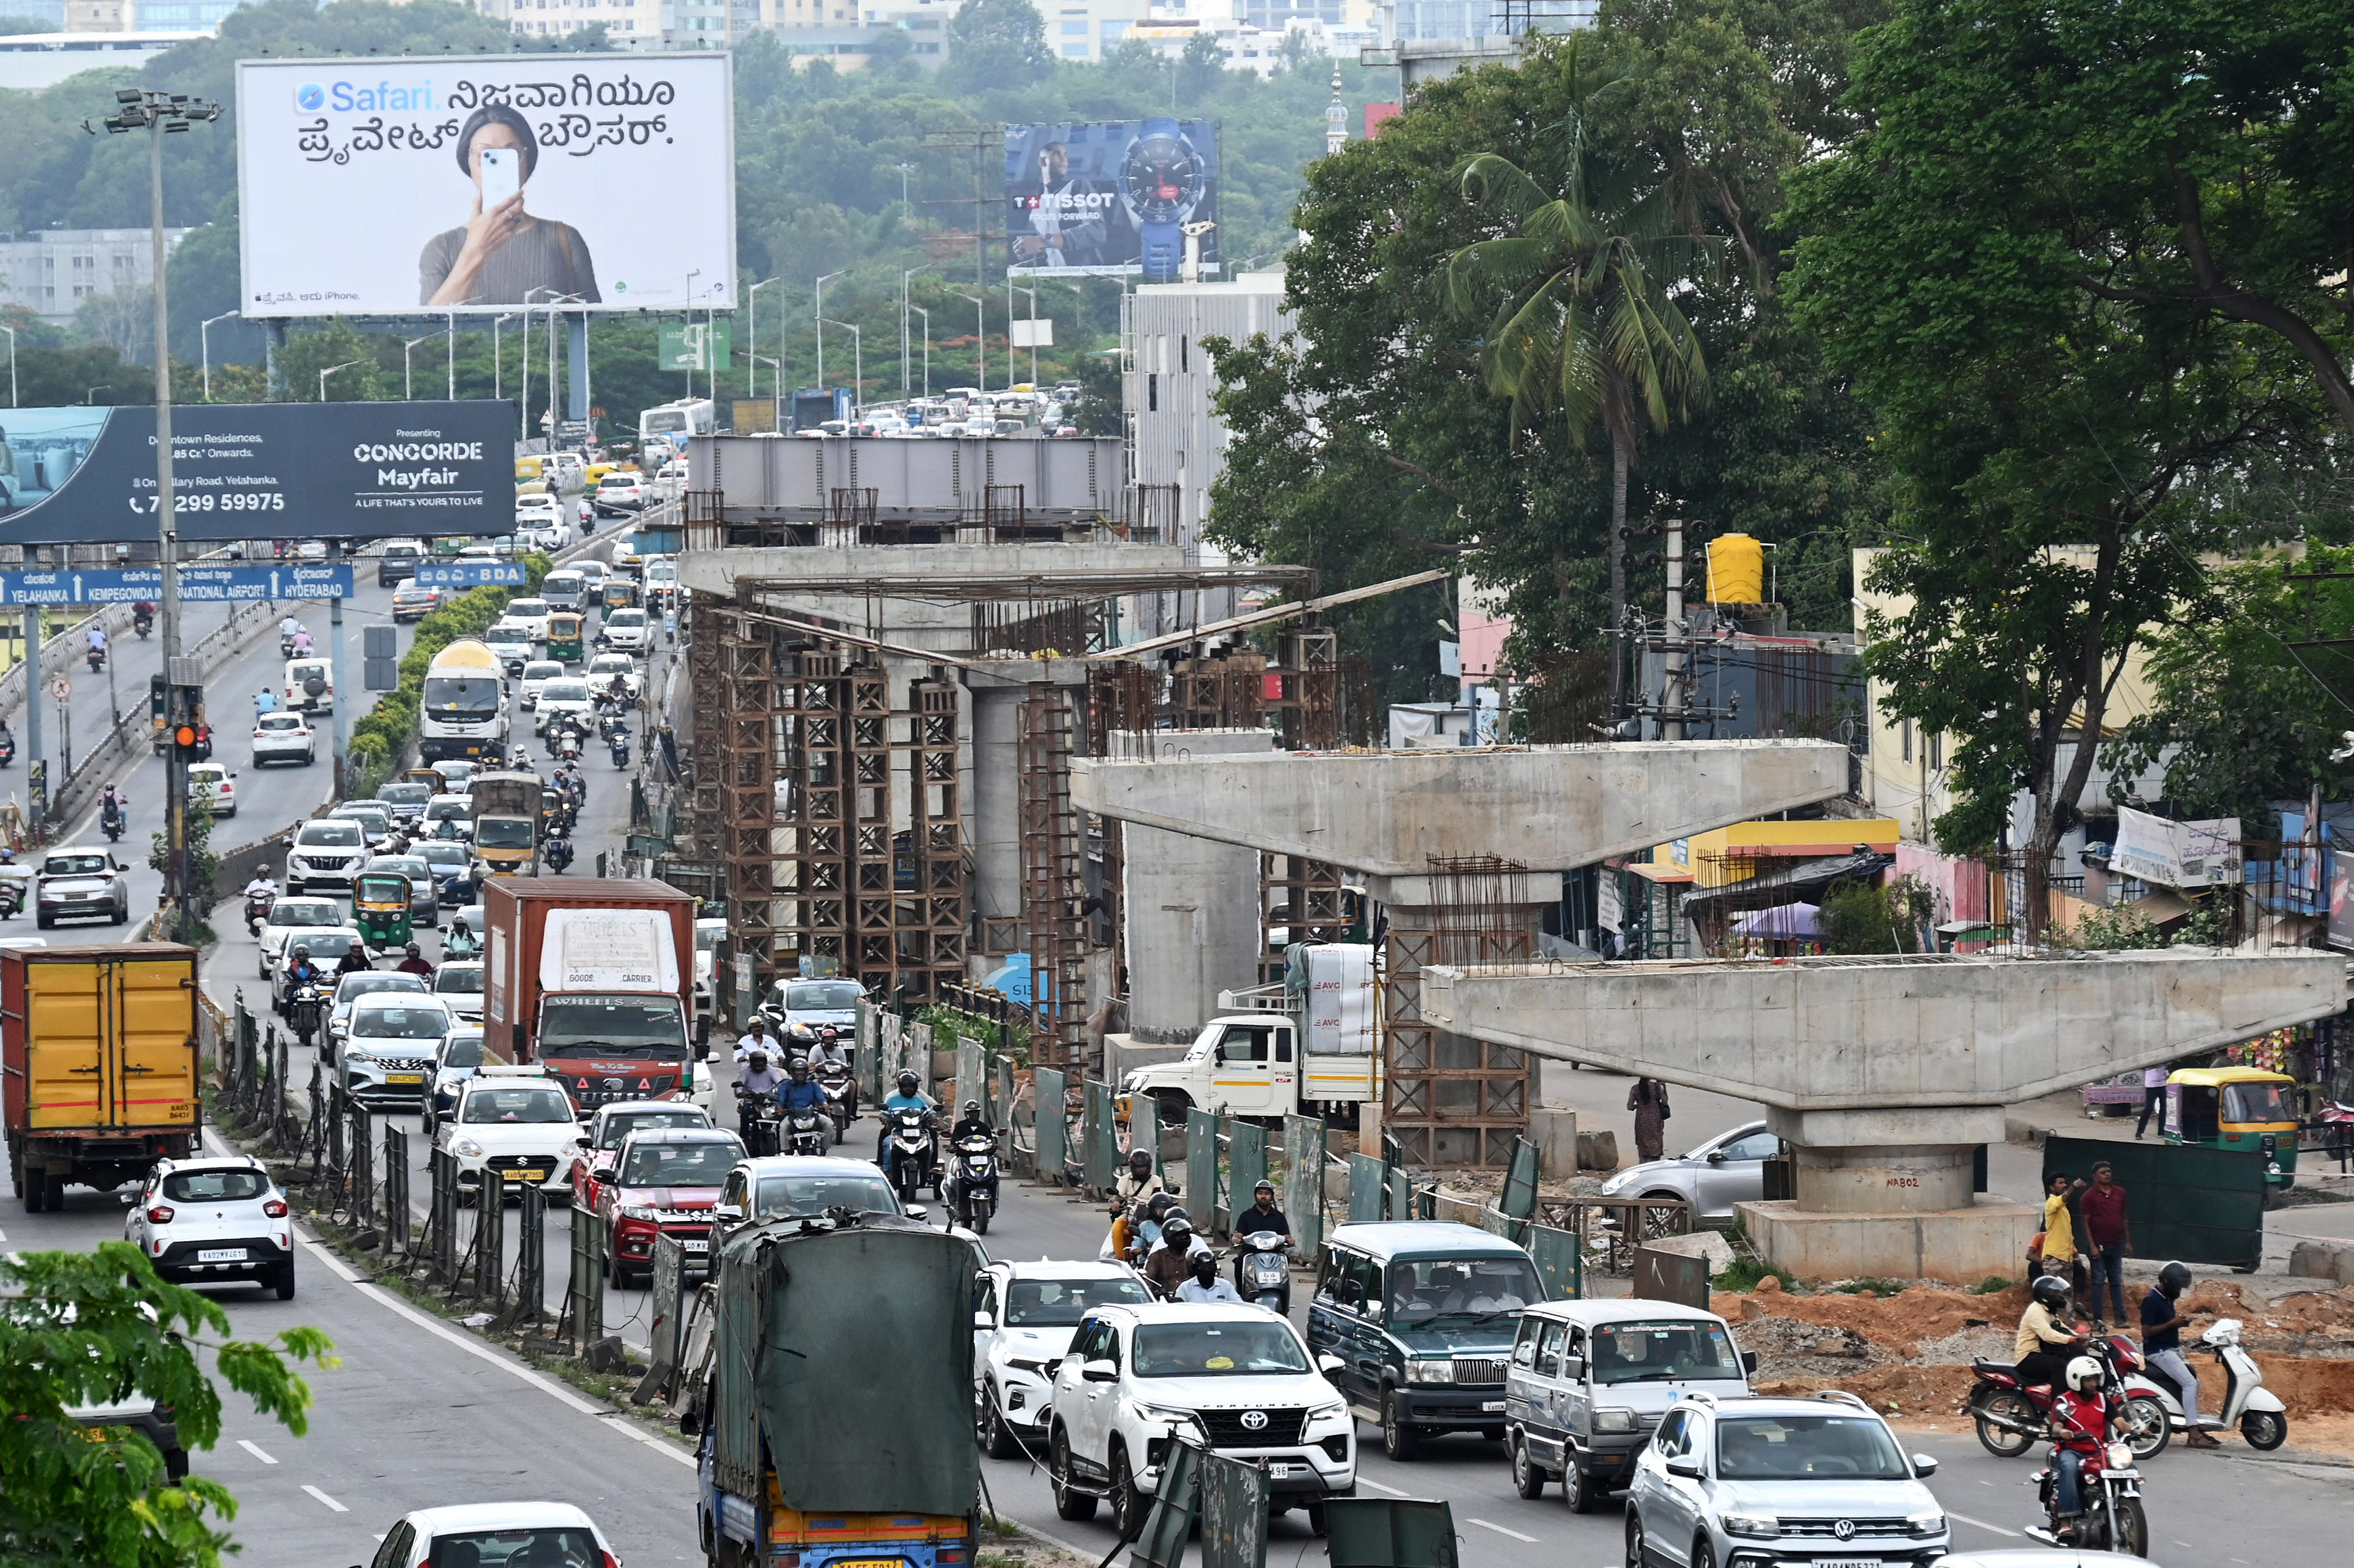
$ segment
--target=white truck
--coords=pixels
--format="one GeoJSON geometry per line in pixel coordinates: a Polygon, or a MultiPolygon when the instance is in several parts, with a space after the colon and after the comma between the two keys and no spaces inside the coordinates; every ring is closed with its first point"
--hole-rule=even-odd
{"type": "Polygon", "coordinates": [[[1221,1014],[1206,1022],[1182,1059],[1133,1069],[1120,1085],[1123,1096],[1157,1101],[1161,1121],[1178,1121],[1188,1107],[1250,1118],[1301,1114],[1353,1118],[1355,1107],[1377,1099],[1381,1092],[1374,950],[1370,944],[1300,943],[1289,948],[1284,982],[1220,993],[1221,1014]]]}

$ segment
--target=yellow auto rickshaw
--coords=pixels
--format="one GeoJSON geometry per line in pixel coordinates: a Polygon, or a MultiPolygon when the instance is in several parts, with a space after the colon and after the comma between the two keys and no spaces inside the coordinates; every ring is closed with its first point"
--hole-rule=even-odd
{"type": "Polygon", "coordinates": [[[388,873],[364,873],[355,879],[354,892],[354,924],[363,942],[373,950],[404,948],[411,938],[411,885],[407,875],[388,873]]]}
{"type": "Polygon", "coordinates": [[[546,655],[549,660],[566,662],[578,662],[585,657],[585,618],[577,612],[557,612],[548,615],[546,641],[546,655]]]}
{"type": "Polygon", "coordinates": [[[640,584],[632,579],[609,576],[601,586],[599,596],[600,606],[606,610],[637,607],[642,603],[640,584]]]}
{"type": "Polygon", "coordinates": [[[2168,1079],[2164,1132],[2168,1143],[2241,1151],[2264,1159],[2269,1200],[2293,1182],[2299,1126],[2293,1093],[2296,1080],[2289,1075],[2246,1065],[2177,1070],[2168,1079]]]}
{"type": "Polygon", "coordinates": [[[399,777],[399,782],[421,784],[439,793],[448,792],[449,787],[442,774],[429,767],[417,767],[406,769],[399,777]]]}

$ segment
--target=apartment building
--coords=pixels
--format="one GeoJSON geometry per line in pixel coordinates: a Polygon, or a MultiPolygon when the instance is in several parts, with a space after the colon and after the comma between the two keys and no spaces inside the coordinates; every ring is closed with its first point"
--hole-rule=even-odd
{"type": "MultiPolygon", "coordinates": [[[[0,234],[0,306],[21,305],[47,321],[60,324],[71,321],[80,302],[91,296],[146,287],[153,283],[151,231],[145,228],[50,229],[0,234]]],[[[175,246],[189,229],[166,230],[166,246],[175,246]]]]}

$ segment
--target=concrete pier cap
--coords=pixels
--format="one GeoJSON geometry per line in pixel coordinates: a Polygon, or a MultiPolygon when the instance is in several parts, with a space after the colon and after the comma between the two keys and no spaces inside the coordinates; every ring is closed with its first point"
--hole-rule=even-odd
{"type": "Polygon", "coordinates": [[[1973,1195],[1975,1147],[2003,1138],[2003,1107],[2110,1075],[2158,1065],[2344,1009],[2349,969],[2343,955],[2302,950],[2263,954],[2180,949],[2010,958],[1945,955],[1424,968],[1419,980],[1424,1015],[1454,1033],[1765,1103],[1769,1128],[1793,1145],[1795,1199],[1736,1206],[1761,1253],[1803,1276],[1978,1278],[2017,1273],[2041,1213],[2036,1207],[1973,1195]]]}
{"type": "Polygon", "coordinates": [[[1532,871],[1564,871],[1734,822],[1819,802],[1846,789],[1849,754],[1836,742],[1721,741],[1116,759],[1074,759],[1071,798],[1079,809],[1165,831],[1335,863],[1377,878],[1422,878],[1434,860],[1488,855],[1519,862],[1532,871]]]}

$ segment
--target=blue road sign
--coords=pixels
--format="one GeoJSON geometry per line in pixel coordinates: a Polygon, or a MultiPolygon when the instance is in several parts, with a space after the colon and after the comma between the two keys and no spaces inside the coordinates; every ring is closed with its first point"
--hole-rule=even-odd
{"type": "Polygon", "coordinates": [[[482,586],[523,586],[526,580],[525,567],[518,561],[469,560],[452,563],[421,563],[415,568],[414,580],[419,587],[469,588],[482,586]]]}
{"type": "MultiPolygon", "coordinates": [[[[184,565],[176,568],[180,596],[184,602],[244,602],[280,599],[319,599],[353,597],[355,575],[350,564],[317,565],[283,562],[246,566],[184,565]]],[[[0,605],[95,605],[161,600],[162,577],[159,568],[63,568],[0,572],[0,605]]]]}

